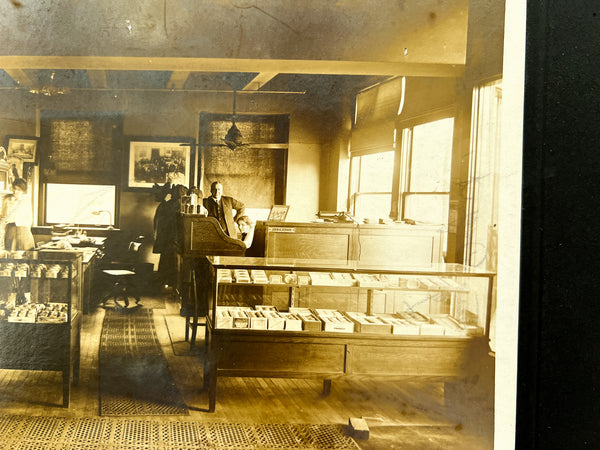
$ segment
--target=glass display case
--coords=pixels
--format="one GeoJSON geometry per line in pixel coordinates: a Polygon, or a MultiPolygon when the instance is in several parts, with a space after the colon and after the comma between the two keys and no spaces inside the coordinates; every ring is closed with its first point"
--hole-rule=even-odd
{"type": "Polygon", "coordinates": [[[63,376],[63,405],[68,407],[71,382],[77,383],[79,370],[82,288],[81,282],[82,264],[82,257],[80,253],[73,252],[41,251],[0,251],[0,368],[7,369],[62,371],[63,376]]]}
{"type": "Polygon", "coordinates": [[[298,262],[260,258],[208,257],[208,273],[201,291],[210,292],[205,342],[208,358],[204,382],[210,391],[209,400],[213,409],[217,376],[250,376],[321,377],[327,380],[335,376],[355,374],[388,375],[461,376],[468,367],[469,359],[478,352],[487,353],[491,302],[494,273],[456,264],[435,264],[425,269],[405,267],[371,268],[345,264],[338,267],[316,262],[298,262]]]}

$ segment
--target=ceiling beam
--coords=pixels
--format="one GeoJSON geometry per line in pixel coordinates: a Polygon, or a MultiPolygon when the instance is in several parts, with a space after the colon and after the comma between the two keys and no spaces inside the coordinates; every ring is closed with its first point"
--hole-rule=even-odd
{"type": "Polygon", "coordinates": [[[26,72],[26,71],[19,68],[6,68],[5,71],[19,86],[24,87],[30,87],[34,85],[33,81],[30,77],[26,72]]]}
{"type": "Polygon", "coordinates": [[[100,70],[143,70],[176,71],[219,72],[265,72],[299,74],[350,75],[419,76],[434,77],[460,77],[464,75],[465,64],[412,63],[407,62],[357,61],[319,60],[246,59],[222,58],[138,57],[74,56],[0,56],[0,67],[6,71],[11,69],[100,70]]]}
{"type": "Polygon", "coordinates": [[[275,72],[263,72],[258,74],[244,87],[240,90],[246,91],[253,90],[258,90],[266,84],[278,74],[275,72]]]}
{"type": "Polygon", "coordinates": [[[92,88],[98,88],[102,89],[107,88],[107,79],[105,70],[87,70],[88,77],[92,88]]]}
{"type": "Polygon", "coordinates": [[[173,71],[169,80],[166,86],[171,89],[183,89],[185,83],[191,71],[173,71]]]}

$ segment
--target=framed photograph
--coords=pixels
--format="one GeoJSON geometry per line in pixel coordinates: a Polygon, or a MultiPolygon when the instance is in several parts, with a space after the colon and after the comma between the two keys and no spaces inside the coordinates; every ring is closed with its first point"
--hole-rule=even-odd
{"type": "Polygon", "coordinates": [[[151,188],[155,184],[161,185],[168,182],[174,185],[180,184],[189,187],[193,184],[192,162],[194,154],[195,142],[193,138],[130,138],[128,142],[128,165],[127,188],[151,188]]]}
{"type": "Polygon", "coordinates": [[[267,220],[270,221],[278,221],[282,222],[285,221],[287,214],[289,210],[289,205],[273,205],[271,209],[267,220]]]}
{"type": "Polygon", "coordinates": [[[5,146],[7,153],[7,160],[17,159],[23,162],[35,162],[38,140],[36,137],[18,136],[6,136],[5,142],[5,146]]]}

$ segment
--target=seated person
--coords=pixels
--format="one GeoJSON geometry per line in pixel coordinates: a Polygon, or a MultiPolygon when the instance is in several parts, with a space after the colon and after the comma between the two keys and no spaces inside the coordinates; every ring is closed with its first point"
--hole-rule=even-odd
{"type": "Polygon", "coordinates": [[[245,243],[246,249],[250,247],[252,243],[254,233],[254,229],[252,219],[245,215],[239,217],[236,222],[239,232],[237,237],[245,243]]]}

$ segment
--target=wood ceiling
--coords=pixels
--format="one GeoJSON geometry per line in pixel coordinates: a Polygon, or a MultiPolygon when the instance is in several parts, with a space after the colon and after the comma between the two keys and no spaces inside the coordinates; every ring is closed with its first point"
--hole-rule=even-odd
{"type": "Polygon", "coordinates": [[[360,86],[394,76],[421,76],[454,77],[463,75],[467,38],[468,0],[302,0],[257,0],[181,0],[176,2],[164,0],[77,2],[64,0],[12,1],[0,5],[0,24],[5,31],[0,58],[0,90],[20,89],[43,93],[43,89],[84,90],[174,90],[216,92],[236,90],[249,93],[302,92],[320,96],[338,82],[342,87],[360,86]]]}

